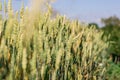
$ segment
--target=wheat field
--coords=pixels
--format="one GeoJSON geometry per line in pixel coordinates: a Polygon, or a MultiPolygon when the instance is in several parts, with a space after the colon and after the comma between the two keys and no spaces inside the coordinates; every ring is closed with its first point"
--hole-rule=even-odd
{"type": "MultiPolygon", "coordinates": [[[[44,10],[44,12],[40,9],[34,9],[39,6],[31,6],[31,9],[27,8],[25,8],[23,4],[20,10],[15,12],[12,7],[12,2],[13,1],[9,0],[7,5],[5,1],[4,3],[5,4],[1,6],[1,10],[4,14],[5,15],[1,14],[0,23],[0,80],[104,80],[105,78],[104,73],[105,75],[106,67],[106,59],[104,58],[105,54],[105,51],[109,45],[110,44],[104,41],[108,39],[104,36],[105,40],[102,40],[104,33],[104,32],[95,28],[94,26],[88,27],[88,25],[82,24],[78,21],[77,20],[73,21],[72,21],[68,19],[64,16],[57,15],[55,18],[51,18],[52,13],[51,8],[50,6],[46,6],[46,10],[44,10]],[[101,63],[103,63],[103,66],[100,66],[101,63]]],[[[40,4],[44,3],[42,2],[42,0],[40,4]]]]}

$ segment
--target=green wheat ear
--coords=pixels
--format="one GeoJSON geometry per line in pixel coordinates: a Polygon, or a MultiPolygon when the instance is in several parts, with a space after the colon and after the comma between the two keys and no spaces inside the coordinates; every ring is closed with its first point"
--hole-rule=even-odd
{"type": "Polygon", "coordinates": [[[0,11],[2,11],[2,2],[0,2],[0,11]]]}
{"type": "Polygon", "coordinates": [[[8,0],[8,3],[7,10],[9,18],[12,18],[13,14],[12,4],[12,0],[8,0]]]}
{"type": "Polygon", "coordinates": [[[4,0],[4,12],[5,16],[7,12],[7,5],[6,0],[4,0]]]}

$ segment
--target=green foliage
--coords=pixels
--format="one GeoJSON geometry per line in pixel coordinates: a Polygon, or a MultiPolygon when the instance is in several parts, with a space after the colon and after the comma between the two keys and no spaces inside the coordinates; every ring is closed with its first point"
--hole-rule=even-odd
{"type": "Polygon", "coordinates": [[[8,9],[8,16],[6,19],[0,20],[0,32],[1,30],[0,38],[1,42],[0,47],[0,77],[1,79],[12,80],[50,80],[48,79],[55,80],[102,80],[105,78],[104,74],[106,70],[106,65],[105,52],[106,54],[105,49],[108,48],[108,43],[105,42],[101,39],[103,35],[103,31],[99,30],[94,27],[89,28],[85,25],[80,24],[78,21],[71,21],[66,18],[61,16],[57,16],[55,19],[51,19],[51,14],[49,10],[45,13],[42,13],[42,11],[38,12],[33,11],[35,12],[32,13],[27,9],[22,8],[19,13],[13,13],[11,6],[11,0],[9,0],[8,9]]]}
{"type": "Polygon", "coordinates": [[[99,30],[99,28],[98,24],[94,23],[89,23],[88,26],[89,27],[95,26],[97,30],[98,28],[99,30]]]}
{"type": "Polygon", "coordinates": [[[117,64],[117,65],[113,63],[111,63],[107,70],[106,75],[108,80],[119,80],[120,79],[120,75],[119,77],[120,73],[120,64],[117,64]]]}
{"type": "Polygon", "coordinates": [[[105,25],[106,26],[102,28],[107,36],[110,35],[110,39],[109,40],[111,43],[112,44],[109,48],[109,53],[114,53],[120,55],[120,36],[119,38],[120,32],[120,24],[119,26],[120,22],[119,18],[118,18],[115,16],[114,16],[106,19],[104,19],[102,20],[105,25]]]}
{"type": "Polygon", "coordinates": [[[102,21],[105,25],[106,26],[116,26],[116,27],[120,26],[119,24],[120,22],[119,18],[115,16],[114,16],[104,19],[103,17],[102,21]]]}
{"type": "MultiPolygon", "coordinates": [[[[110,41],[110,45],[111,44],[107,50],[108,50],[108,57],[109,55],[110,57],[109,53],[110,55],[111,53],[117,55],[118,55],[119,58],[120,52],[120,35],[119,37],[120,33],[120,19],[115,16],[111,16],[113,17],[110,17],[106,19],[102,19],[102,22],[106,25],[102,28],[105,33],[105,36],[110,36],[109,40],[107,41],[110,41]]],[[[107,68],[106,76],[108,80],[119,80],[120,79],[119,74],[120,76],[120,64],[109,63],[109,66],[107,68]]],[[[117,63],[120,61],[116,61],[117,63]]]]}

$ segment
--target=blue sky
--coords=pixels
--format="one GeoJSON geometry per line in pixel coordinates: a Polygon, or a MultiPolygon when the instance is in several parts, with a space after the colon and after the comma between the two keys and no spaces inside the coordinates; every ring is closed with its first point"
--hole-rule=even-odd
{"type": "Polygon", "coordinates": [[[88,22],[98,22],[96,23],[101,24],[100,22],[101,18],[106,18],[110,16],[116,15],[116,16],[120,17],[120,0],[58,0],[57,2],[52,5],[56,8],[54,9],[58,10],[60,13],[65,14],[68,16],[68,17],[78,19],[81,21],[88,22]]]}
{"type": "MultiPolygon", "coordinates": [[[[91,22],[95,22],[101,25],[100,20],[101,18],[105,18],[115,15],[119,17],[120,17],[120,0],[57,0],[56,2],[52,4],[53,8],[59,12],[60,14],[65,15],[70,18],[73,19],[78,19],[82,22],[87,22],[85,23],[91,22]]],[[[21,4],[20,2],[23,1],[21,0],[13,0],[13,6],[15,10],[19,9],[19,8],[21,4]]],[[[24,1],[25,5],[28,5],[29,4],[29,0],[23,0],[24,1]]]]}

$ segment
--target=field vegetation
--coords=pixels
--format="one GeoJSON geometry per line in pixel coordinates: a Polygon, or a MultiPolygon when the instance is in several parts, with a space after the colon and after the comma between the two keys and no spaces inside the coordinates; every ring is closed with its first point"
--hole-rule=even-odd
{"type": "MultiPolygon", "coordinates": [[[[4,5],[0,6],[1,10],[0,27],[0,80],[4,80],[2,79],[9,80],[103,80],[107,77],[105,75],[108,64],[106,56],[106,52],[110,44],[107,40],[108,40],[110,36],[108,36],[104,35],[104,31],[95,27],[95,26],[91,25],[90,27],[86,24],[81,24],[78,20],[72,21],[68,19],[64,16],[57,15],[56,17],[52,18],[52,8],[47,3],[44,10],[42,8],[38,8],[39,4],[37,4],[34,7],[34,2],[31,8],[25,8],[23,4],[21,8],[18,12],[13,11],[12,7],[11,3],[12,4],[11,0],[8,0],[8,4],[7,5],[4,1],[4,5]]],[[[39,1],[40,5],[41,4],[46,2],[39,1]]]]}

